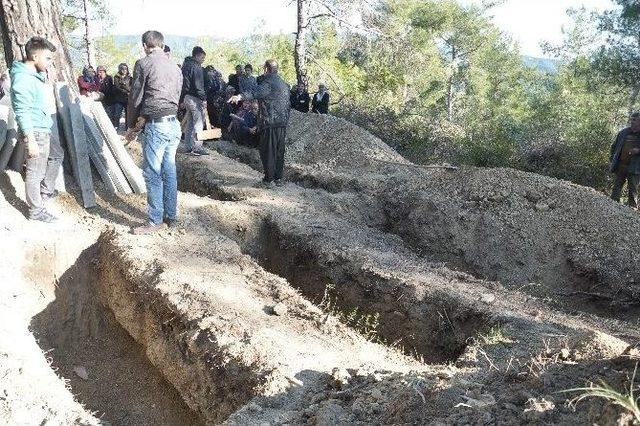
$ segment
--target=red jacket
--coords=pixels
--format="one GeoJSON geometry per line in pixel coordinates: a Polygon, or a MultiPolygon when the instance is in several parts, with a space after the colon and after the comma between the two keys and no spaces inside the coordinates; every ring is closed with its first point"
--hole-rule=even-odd
{"type": "Polygon", "coordinates": [[[78,85],[80,92],[81,95],[86,95],[91,92],[96,92],[100,90],[100,85],[97,81],[91,82],[87,82],[85,81],[83,76],[78,77],[78,85]]]}

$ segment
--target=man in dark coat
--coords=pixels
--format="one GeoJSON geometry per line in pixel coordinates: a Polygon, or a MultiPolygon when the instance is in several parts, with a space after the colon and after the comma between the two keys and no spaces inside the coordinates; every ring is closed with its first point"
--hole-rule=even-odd
{"type": "Polygon", "coordinates": [[[243,74],[243,69],[242,65],[236,65],[235,70],[235,74],[233,74],[229,75],[228,81],[228,85],[234,88],[235,89],[235,93],[240,93],[240,78],[243,74]]]}
{"type": "Polygon", "coordinates": [[[183,84],[180,101],[186,110],[186,119],[187,121],[184,140],[187,147],[187,151],[192,155],[198,156],[207,154],[203,147],[203,141],[197,140],[197,133],[204,129],[206,105],[207,97],[205,83],[205,73],[202,65],[206,56],[205,52],[201,47],[197,46],[192,49],[192,56],[185,58],[182,68],[183,84]]]}
{"type": "Polygon", "coordinates": [[[131,86],[132,78],[129,71],[128,65],[124,63],[121,63],[118,68],[118,73],[113,78],[113,103],[111,119],[113,126],[117,129],[119,126],[121,116],[124,110],[125,116],[125,127],[128,128],[126,121],[127,107],[131,86]]]}
{"type": "Polygon", "coordinates": [[[233,96],[230,100],[231,103],[237,103],[244,100],[257,100],[259,105],[258,123],[259,135],[259,149],[264,171],[263,186],[269,189],[275,186],[283,186],[283,176],[286,130],[290,113],[290,89],[288,85],[278,74],[278,62],[270,58],[264,65],[264,75],[259,85],[252,91],[233,96]]]}
{"type": "Polygon", "coordinates": [[[329,109],[330,96],[325,85],[321,83],[318,87],[318,92],[314,96],[312,102],[312,112],[320,114],[327,114],[329,109]]]}
{"type": "Polygon", "coordinates": [[[294,91],[292,91],[290,100],[292,108],[300,112],[307,113],[309,112],[310,96],[304,85],[296,85],[294,91]]]}
{"type": "Polygon", "coordinates": [[[625,181],[627,182],[629,192],[628,205],[633,208],[637,208],[638,202],[638,192],[640,184],[640,113],[635,113],[631,115],[630,126],[619,132],[611,148],[610,163],[610,171],[616,175],[614,186],[611,197],[615,201],[619,202],[625,181]]]}

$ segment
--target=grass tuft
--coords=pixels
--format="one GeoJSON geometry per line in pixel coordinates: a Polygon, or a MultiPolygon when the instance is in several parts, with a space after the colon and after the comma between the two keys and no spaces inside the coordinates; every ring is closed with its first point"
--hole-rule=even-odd
{"type": "Polygon", "coordinates": [[[570,389],[562,391],[564,393],[581,392],[581,394],[572,399],[568,404],[574,407],[582,401],[588,398],[601,398],[606,400],[613,404],[621,407],[632,414],[637,422],[640,422],[640,409],[638,401],[640,398],[637,398],[634,392],[634,387],[638,364],[636,364],[628,391],[625,393],[618,392],[605,382],[601,382],[599,386],[592,384],[588,387],[570,389]]]}

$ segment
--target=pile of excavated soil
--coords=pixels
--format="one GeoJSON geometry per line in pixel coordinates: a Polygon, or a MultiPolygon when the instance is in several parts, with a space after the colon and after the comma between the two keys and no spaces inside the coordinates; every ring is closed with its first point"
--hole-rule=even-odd
{"type": "MultiPolygon", "coordinates": [[[[574,308],[588,306],[594,311],[616,315],[623,308],[629,316],[638,313],[640,286],[640,241],[638,237],[639,218],[635,211],[614,202],[597,191],[555,179],[511,169],[488,169],[465,167],[458,170],[430,169],[411,164],[376,137],[345,120],[327,115],[293,113],[288,130],[287,146],[288,174],[292,180],[306,187],[324,189],[334,193],[347,191],[368,195],[377,204],[370,209],[384,212],[383,229],[399,236],[430,261],[445,261],[449,265],[483,278],[500,282],[558,302],[559,306],[574,308]]],[[[219,151],[259,169],[257,153],[224,142],[219,151]]],[[[379,218],[373,226],[381,226],[379,218]]]]}
{"type": "MultiPolygon", "coordinates": [[[[390,162],[395,163],[409,163],[404,158],[381,140],[362,128],[343,119],[327,115],[313,114],[305,114],[292,110],[287,132],[285,158],[286,164],[302,164],[331,170],[336,169],[369,168],[390,162]]],[[[257,170],[261,170],[262,166],[257,150],[226,141],[218,141],[208,145],[220,153],[249,165],[257,170]]]]}
{"type": "MultiPolygon", "coordinates": [[[[640,223],[637,213],[594,190],[551,178],[510,169],[488,169],[465,167],[458,170],[428,169],[409,163],[379,139],[362,129],[342,119],[326,115],[293,113],[288,130],[287,147],[288,174],[293,181],[305,187],[324,189],[334,193],[353,192],[369,197],[371,212],[383,212],[384,218],[377,217],[369,224],[398,235],[429,261],[442,261],[457,269],[516,288],[523,288],[530,293],[557,303],[558,307],[585,309],[619,317],[621,308],[629,317],[639,313],[640,278],[640,240],[637,236],[640,223]]],[[[256,151],[225,142],[214,146],[223,154],[244,162],[259,170],[260,166],[256,151]]],[[[345,204],[344,209],[357,214],[345,204]]]]}
{"type": "Polygon", "coordinates": [[[362,128],[343,119],[327,115],[300,113],[296,111],[292,111],[287,133],[286,160],[291,163],[310,164],[320,164],[328,168],[341,168],[364,167],[370,166],[377,161],[406,162],[406,160],[381,140],[362,128]]]}

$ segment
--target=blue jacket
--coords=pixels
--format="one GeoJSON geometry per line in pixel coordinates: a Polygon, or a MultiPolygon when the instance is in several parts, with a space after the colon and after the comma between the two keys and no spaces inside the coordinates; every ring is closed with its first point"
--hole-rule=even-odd
{"type": "Polygon", "coordinates": [[[13,63],[10,71],[11,81],[11,97],[12,105],[18,125],[23,133],[41,132],[50,134],[53,123],[52,118],[48,112],[45,89],[46,75],[44,72],[38,72],[28,67],[23,62],[17,61],[13,63]]]}
{"type": "MultiPolygon", "coordinates": [[[[615,174],[618,170],[621,154],[623,148],[627,137],[632,130],[628,127],[619,132],[614,142],[611,147],[610,156],[610,171],[615,174]]],[[[628,172],[632,174],[640,174],[640,155],[635,155],[631,157],[629,164],[628,172]]]]}

